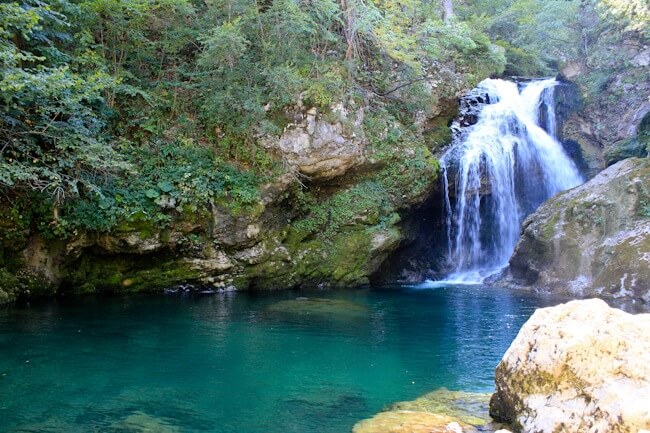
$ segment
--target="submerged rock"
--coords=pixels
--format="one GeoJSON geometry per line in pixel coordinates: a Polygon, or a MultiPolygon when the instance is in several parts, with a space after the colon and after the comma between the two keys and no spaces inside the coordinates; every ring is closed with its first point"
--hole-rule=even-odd
{"type": "Polygon", "coordinates": [[[554,307],[537,310],[523,327],[498,366],[495,373],[496,391],[490,403],[490,413],[495,419],[512,424],[518,431],[534,433],[589,433],[606,432],[611,433],[636,432],[650,428],[650,314],[632,315],[610,307],[602,300],[593,299],[571,302],[554,307]]]}
{"type": "Polygon", "coordinates": [[[622,298],[650,302],[650,159],[631,158],[613,165],[585,184],[555,197],[544,204],[524,222],[522,235],[510,261],[510,267],[505,283],[579,297],[622,298]]]}
{"type": "Polygon", "coordinates": [[[165,420],[140,411],[136,411],[131,414],[121,421],[113,424],[111,429],[109,431],[136,433],[178,433],[181,431],[178,427],[171,424],[165,420]]]}
{"type": "Polygon", "coordinates": [[[450,416],[459,421],[467,424],[478,425],[482,425],[490,422],[488,414],[488,409],[490,394],[464,392],[462,391],[453,391],[443,388],[421,396],[415,400],[396,403],[390,408],[393,410],[402,410],[421,411],[442,414],[450,416]]]}
{"type": "Polygon", "coordinates": [[[353,433],[462,433],[476,430],[468,430],[469,426],[460,423],[448,416],[425,412],[404,410],[381,412],[372,418],[362,421],[356,424],[353,429],[353,433]]]}
{"type": "Polygon", "coordinates": [[[488,414],[489,394],[474,393],[459,391],[452,391],[442,388],[410,401],[396,403],[387,410],[354,425],[353,433],[458,433],[493,432],[502,426],[491,421],[488,414]]]}
{"type": "Polygon", "coordinates": [[[340,318],[346,319],[353,318],[367,318],[369,314],[369,310],[367,306],[340,299],[312,298],[300,297],[293,300],[280,301],[270,305],[267,309],[268,312],[301,316],[312,316],[335,319],[340,318]]]}

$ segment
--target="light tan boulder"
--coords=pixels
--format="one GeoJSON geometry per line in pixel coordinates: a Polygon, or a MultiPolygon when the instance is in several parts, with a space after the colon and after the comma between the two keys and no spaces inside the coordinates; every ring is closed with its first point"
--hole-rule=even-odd
{"type": "Polygon", "coordinates": [[[490,414],[497,420],[509,423],[518,431],[528,433],[637,433],[644,429],[650,429],[650,314],[632,315],[610,307],[602,300],[593,299],[569,302],[555,307],[538,309],[522,328],[496,369],[495,375],[496,391],[490,402],[490,414]]]}
{"type": "Polygon", "coordinates": [[[361,421],[354,426],[353,433],[461,433],[466,432],[467,425],[461,424],[448,416],[426,412],[403,410],[395,410],[397,411],[382,412],[369,419],[361,421]]]}

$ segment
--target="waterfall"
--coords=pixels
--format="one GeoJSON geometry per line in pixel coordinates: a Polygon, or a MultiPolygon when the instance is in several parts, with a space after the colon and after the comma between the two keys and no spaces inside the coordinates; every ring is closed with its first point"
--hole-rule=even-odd
{"type": "Polygon", "coordinates": [[[473,103],[475,125],[464,127],[468,123],[455,125],[456,137],[441,160],[445,198],[449,266],[453,271],[446,281],[478,283],[506,267],[518,239],[523,219],[544,201],[561,191],[577,186],[583,182],[575,166],[555,137],[556,129],[553,95],[553,87],[558,83],[553,79],[539,80],[524,84],[521,90],[516,83],[497,79],[489,79],[480,83],[473,93],[479,101],[488,102],[484,104],[473,103]]]}

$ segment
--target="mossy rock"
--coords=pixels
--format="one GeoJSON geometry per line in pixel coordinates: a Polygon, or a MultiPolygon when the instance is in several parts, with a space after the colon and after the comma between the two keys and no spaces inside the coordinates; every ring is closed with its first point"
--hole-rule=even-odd
{"type": "Polygon", "coordinates": [[[432,121],[428,128],[424,133],[424,137],[429,147],[433,152],[444,147],[452,141],[452,131],[448,124],[450,119],[443,117],[438,117],[432,121]]]}
{"type": "Polygon", "coordinates": [[[605,151],[603,155],[607,166],[611,166],[615,163],[627,158],[636,157],[646,157],[648,154],[647,142],[646,144],[639,136],[635,138],[616,143],[605,151]]]}
{"type": "Polygon", "coordinates": [[[145,256],[133,256],[125,255],[104,257],[100,256],[85,255],[69,269],[63,283],[63,291],[76,294],[93,293],[101,291],[120,293],[151,292],[201,278],[201,272],[192,268],[191,264],[180,259],[162,258],[157,261],[155,257],[145,256]]]}
{"type": "Polygon", "coordinates": [[[36,297],[53,295],[57,288],[44,276],[37,272],[25,268],[15,272],[8,271],[10,270],[3,268],[0,271],[0,305],[12,302],[21,297],[36,297]]]}
{"type": "Polygon", "coordinates": [[[391,410],[408,410],[442,414],[449,416],[466,424],[479,425],[487,424],[490,420],[488,413],[489,407],[490,394],[465,392],[461,391],[452,391],[445,388],[442,388],[419,397],[415,400],[396,403],[391,406],[391,410]]]}
{"type": "Polygon", "coordinates": [[[398,410],[396,411],[382,412],[372,418],[361,421],[353,427],[353,433],[458,433],[458,431],[468,431],[468,426],[448,416],[426,412],[406,410],[398,410]]]}
{"type": "Polygon", "coordinates": [[[546,202],[524,222],[522,236],[511,258],[506,283],[529,288],[538,291],[550,291],[575,297],[629,298],[645,302],[650,298],[648,287],[650,280],[649,252],[650,244],[650,159],[627,158],[608,168],[590,182],[560,194],[546,202]]]}

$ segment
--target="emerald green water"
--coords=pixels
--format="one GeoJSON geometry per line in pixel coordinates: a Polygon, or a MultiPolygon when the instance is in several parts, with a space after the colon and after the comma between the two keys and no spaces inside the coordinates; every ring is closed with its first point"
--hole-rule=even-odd
{"type": "Polygon", "coordinates": [[[397,288],[379,290],[363,289],[348,291],[282,292],[259,294],[238,293],[192,297],[170,296],[88,297],[43,302],[0,310],[0,432],[140,432],[347,433],[355,423],[396,401],[412,399],[441,387],[469,391],[490,392],[493,387],[493,370],[521,326],[535,309],[561,301],[478,287],[451,287],[428,290],[397,288]],[[294,301],[297,297],[328,298],[329,302],[294,301]]]}

